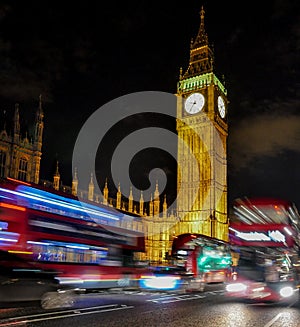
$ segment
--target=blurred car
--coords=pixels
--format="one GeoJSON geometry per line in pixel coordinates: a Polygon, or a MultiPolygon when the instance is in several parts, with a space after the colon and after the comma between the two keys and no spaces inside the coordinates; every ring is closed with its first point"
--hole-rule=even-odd
{"type": "Polygon", "coordinates": [[[274,269],[277,267],[272,266],[267,269],[262,267],[255,266],[255,264],[246,264],[248,265],[240,266],[237,273],[233,277],[232,281],[228,281],[225,290],[225,295],[232,298],[241,299],[251,302],[271,302],[275,303],[280,302],[293,302],[298,300],[299,296],[298,282],[292,269],[289,273],[280,273],[279,271],[271,270],[271,267],[274,269]]]}
{"type": "Polygon", "coordinates": [[[226,285],[226,290],[225,295],[232,298],[240,299],[245,300],[249,302],[271,302],[275,303],[280,302],[293,302],[298,300],[298,289],[293,282],[281,282],[275,283],[258,282],[251,280],[244,280],[240,279],[226,285]]]}
{"type": "Polygon", "coordinates": [[[46,308],[50,307],[50,303],[55,301],[57,304],[59,301],[61,306],[65,291],[60,291],[55,272],[45,271],[40,269],[32,263],[11,253],[0,251],[0,306],[6,306],[9,304],[15,304],[16,302],[35,301],[41,301],[42,307],[46,308]]]}
{"type": "Polygon", "coordinates": [[[173,266],[156,266],[152,267],[149,267],[149,272],[141,276],[140,280],[139,285],[142,290],[159,291],[159,290],[170,291],[184,291],[188,280],[190,276],[183,267],[173,266]]]}

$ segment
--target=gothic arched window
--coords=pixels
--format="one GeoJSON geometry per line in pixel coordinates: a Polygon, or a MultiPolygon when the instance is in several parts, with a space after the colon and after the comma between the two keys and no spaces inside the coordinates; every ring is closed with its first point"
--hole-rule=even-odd
{"type": "Polygon", "coordinates": [[[0,150],[0,177],[5,177],[6,159],[6,152],[2,150],[0,150]]]}
{"type": "Polygon", "coordinates": [[[21,158],[19,162],[18,177],[18,179],[23,181],[27,181],[27,176],[28,164],[28,160],[25,158],[21,158]]]}

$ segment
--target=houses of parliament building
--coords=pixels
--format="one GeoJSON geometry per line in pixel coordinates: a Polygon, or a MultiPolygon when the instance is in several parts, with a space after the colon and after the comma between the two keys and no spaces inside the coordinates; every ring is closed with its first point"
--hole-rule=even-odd
{"type": "Polygon", "coordinates": [[[177,192],[181,191],[182,196],[177,200],[176,211],[169,212],[166,197],[161,198],[158,183],[149,203],[144,201],[142,191],[139,199],[133,199],[131,191],[125,202],[121,189],[122,185],[118,185],[118,191],[114,199],[110,198],[107,180],[103,188],[101,195],[94,192],[94,180],[93,175],[85,190],[78,189],[78,182],[77,171],[73,172],[72,186],[63,186],[60,180],[59,165],[57,165],[52,181],[46,181],[40,180],[40,168],[42,153],[42,144],[44,124],[44,115],[41,95],[36,109],[34,125],[31,133],[23,133],[20,124],[20,107],[16,104],[11,128],[4,124],[0,133],[0,177],[8,177],[38,184],[42,184],[46,187],[70,193],[90,201],[113,207],[129,215],[138,217],[132,223],[131,228],[145,231],[146,237],[146,251],[141,259],[148,260],[152,263],[164,263],[167,258],[166,254],[170,253],[173,238],[180,234],[187,233],[199,233],[227,241],[228,231],[227,194],[227,138],[228,134],[227,111],[227,91],[224,85],[214,73],[214,52],[209,43],[204,23],[204,8],[200,12],[200,25],[197,35],[191,42],[189,64],[185,70],[181,69],[177,86],[177,128],[178,139],[183,140],[190,150],[196,160],[190,161],[190,157],[183,146],[183,142],[178,142],[177,151],[177,192]],[[200,174],[195,174],[196,169],[200,174]]]}

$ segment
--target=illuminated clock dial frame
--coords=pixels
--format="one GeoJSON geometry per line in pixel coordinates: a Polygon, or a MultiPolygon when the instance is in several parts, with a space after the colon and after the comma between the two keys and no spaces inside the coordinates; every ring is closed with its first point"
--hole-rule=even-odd
{"type": "Polygon", "coordinates": [[[184,106],[187,113],[191,114],[195,114],[200,112],[204,106],[205,102],[205,97],[200,93],[193,93],[186,98],[184,106]]]}
{"type": "Polygon", "coordinates": [[[226,112],[226,108],[224,100],[221,96],[218,96],[217,102],[218,108],[219,113],[221,118],[225,118],[226,112]]]}

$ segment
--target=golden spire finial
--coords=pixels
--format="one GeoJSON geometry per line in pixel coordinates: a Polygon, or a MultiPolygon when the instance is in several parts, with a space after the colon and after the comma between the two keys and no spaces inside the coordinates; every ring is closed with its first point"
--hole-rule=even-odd
{"type": "Polygon", "coordinates": [[[202,5],[200,12],[200,31],[204,31],[204,20],[205,12],[203,7],[202,5]]]}
{"type": "Polygon", "coordinates": [[[201,7],[200,14],[201,20],[204,19],[205,12],[204,9],[203,4],[201,7]]]}
{"type": "Polygon", "coordinates": [[[156,186],[154,194],[154,198],[155,200],[159,200],[159,195],[160,195],[158,187],[158,181],[156,181],[156,186]]]}
{"type": "Polygon", "coordinates": [[[140,201],[144,201],[143,196],[143,191],[141,189],[140,197],[140,201]]]}

